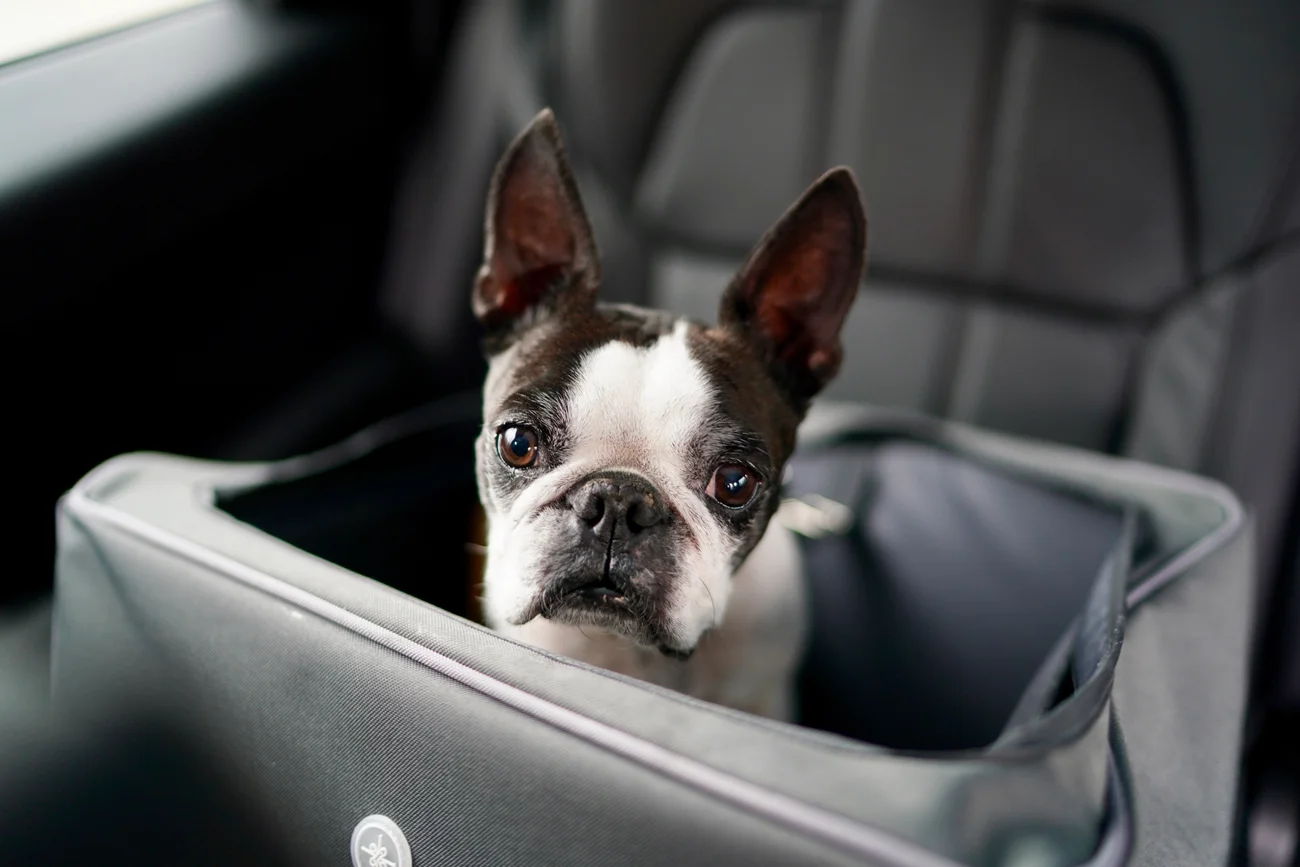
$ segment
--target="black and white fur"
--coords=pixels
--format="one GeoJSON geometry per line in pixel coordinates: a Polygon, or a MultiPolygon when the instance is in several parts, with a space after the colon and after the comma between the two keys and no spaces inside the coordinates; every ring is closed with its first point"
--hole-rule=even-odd
{"type": "Polygon", "coordinates": [[[489,626],[534,645],[726,705],[773,717],[789,715],[792,680],[805,636],[804,595],[794,541],[772,518],[779,505],[779,482],[807,404],[839,370],[839,332],[856,294],[864,263],[866,223],[856,183],[848,169],[836,169],[819,179],[764,237],[726,290],[715,328],[653,310],[597,302],[601,266],[553,116],[546,110],[513,142],[499,164],[489,193],[484,261],[473,294],[474,312],[485,327],[489,370],[484,389],[484,425],[476,446],[479,489],[489,526],[483,609],[489,626]]]}

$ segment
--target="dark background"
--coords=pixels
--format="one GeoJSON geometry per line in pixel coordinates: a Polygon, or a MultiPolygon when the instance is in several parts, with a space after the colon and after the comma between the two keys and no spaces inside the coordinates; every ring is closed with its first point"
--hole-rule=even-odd
{"type": "MultiPolygon", "coordinates": [[[[262,68],[227,81],[202,80],[160,106],[148,129],[95,142],[53,172],[20,178],[0,190],[0,285],[7,288],[0,346],[9,434],[10,564],[0,579],[0,605],[24,603],[50,590],[55,500],[87,471],[115,454],[144,449],[223,459],[271,459],[325,444],[377,417],[474,381],[478,359],[462,351],[448,359],[417,355],[380,316],[374,299],[382,273],[395,184],[419,117],[436,93],[448,33],[460,9],[456,3],[393,4],[365,15],[348,9],[281,13],[268,36],[262,68]]],[[[25,101],[47,113],[64,110],[30,82],[35,75],[62,76],[50,86],[89,87],[116,64],[183,64],[167,40],[175,22],[163,21],[67,50],[77,62],[54,69],[55,55],[0,66],[0,127],[15,129],[25,101]]],[[[80,98],[68,98],[68,131],[77,136],[101,131],[76,128],[80,98]]],[[[105,86],[97,98],[130,102],[131,95],[105,86]]]]}

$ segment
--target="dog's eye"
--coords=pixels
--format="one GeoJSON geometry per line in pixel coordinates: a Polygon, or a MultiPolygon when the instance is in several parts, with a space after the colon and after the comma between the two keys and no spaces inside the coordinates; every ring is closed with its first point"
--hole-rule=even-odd
{"type": "Polygon", "coordinates": [[[759,480],[753,470],[742,465],[734,464],[726,464],[716,469],[706,488],[706,494],[727,508],[736,509],[743,508],[751,503],[759,487],[759,480]]]}
{"type": "Polygon", "coordinates": [[[538,451],[538,437],[536,431],[526,426],[510,426],[502,429],[498,434],[497,444],[499,455],[508,466],[521,469],[529,467],[536,463],[538,451]]]}

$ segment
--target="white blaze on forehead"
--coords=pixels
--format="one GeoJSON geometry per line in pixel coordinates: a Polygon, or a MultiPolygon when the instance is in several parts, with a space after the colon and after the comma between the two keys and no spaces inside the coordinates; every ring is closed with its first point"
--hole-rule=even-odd
{"type": "Polygon", "coordinates": [[[568,434],[575,450],[572,458],[580,461],[590,458],[672,475],[683,482],[684,454],[712,413],[716,403],[715,392],[699,363],[691,356],[686,339],[687,324],[681,321],[672,332],[643,349],[616,340],[591,351],[583,360],[567,397],[568,434]]]}

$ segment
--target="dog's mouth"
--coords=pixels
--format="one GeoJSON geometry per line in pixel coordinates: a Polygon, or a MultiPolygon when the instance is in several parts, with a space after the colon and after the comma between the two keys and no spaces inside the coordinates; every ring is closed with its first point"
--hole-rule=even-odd
{"type": "Polygon", "coordinates": [[[624,590],[616,586],[614,582],[606,577],[579,586],[569,591],[569,595],[576,596],[583,600],[609,605],[628,605],[628,595],[624,590]]]}
{"type": "Polygon", "coordinates": [[[563,620],[585,613],[610,616],[620,619],[636,619],[637,612],[633,603],[634,597],[628,588],[607,573],[603,575],[590,577],[576,577],[562,582],[541,600],[539,614],[547,618],[563,620]]]}
{"type": "Polygon", "coordinates": [[[567,608],[582,611],[605,612],[616,615],[623,614],[634,615],[630,601],[631,594],[628,582],[615,574],[613,567],[613,534],[605,546],[603,561],[598,570],[573,575],[558,582],[549,594],[544,595],[540,613],[549,619],[567,608]]]}
{"type": "Polygon", "coordinates": [[[599,549],[579,551],[568,557],[563,570],[544,579],[543,588],[512,623],[519,625],[539,617],[555,622],[582,628],[591,627],[619,635],[647,648],[654,648],[668,656],[685,659],[690,656],[692,650],[676,647],[665,619],[663,589],[671,579],[662,569],[654,572],[618,552],[611,539],[599,549]]]}
{"type": "Polygon", "coordinates": [[[621,635],[639,644],[668,651],[662,636],[663,629],[655,603],[644,591],[638,591],[629,579],[606,572],[579,573],[554,582],[536,599],[521,621],[525,622],[536,615],[555,622],[582,627],[593,627],[621,635]]]}

